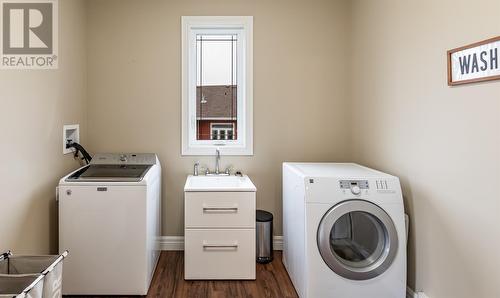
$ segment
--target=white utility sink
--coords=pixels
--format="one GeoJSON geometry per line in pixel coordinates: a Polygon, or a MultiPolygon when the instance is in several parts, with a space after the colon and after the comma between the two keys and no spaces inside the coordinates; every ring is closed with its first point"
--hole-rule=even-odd
{"type": "Polygon", "coordinates": [[[256,256],[256,188],[248,176],[226,176],[218,175],[200,176],[189,175],[184,188],[184,225],[185,229],[184,238],[184,279],[189,280],[255,280],[256,276],[255,260],[256,256]]]}
{"type": "Polygon", "coordinates": [[[225,192],[223,191],[232,192],[256,192],[256,188],[255,186],[247,175],[239,176],[197,176],[189,175],[186,181],[184,189],[185,192],[225,192]]]}

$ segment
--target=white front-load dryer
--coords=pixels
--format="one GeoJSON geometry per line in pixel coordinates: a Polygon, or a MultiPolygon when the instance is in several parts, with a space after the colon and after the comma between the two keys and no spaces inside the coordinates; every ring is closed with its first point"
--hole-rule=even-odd
{"type": "Polygon", "coordinates": [[[404,298],[406,294],[406,237],[404,209],[399,178],[355,164],[345,163],[283,163],[283,197],[284,239],[283,262],[300,297],[320,298],[324,297],[347,298],[404,298]]]}

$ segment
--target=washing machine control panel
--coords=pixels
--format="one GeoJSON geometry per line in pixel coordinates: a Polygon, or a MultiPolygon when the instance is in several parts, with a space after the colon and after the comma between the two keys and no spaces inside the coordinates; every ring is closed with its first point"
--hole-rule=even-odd
{"type": "Polygon", "coordinates": [[[97,153],[92,157],[91,165],[154,165],[156,162],[156,155],[149,153],[97,153]]]}

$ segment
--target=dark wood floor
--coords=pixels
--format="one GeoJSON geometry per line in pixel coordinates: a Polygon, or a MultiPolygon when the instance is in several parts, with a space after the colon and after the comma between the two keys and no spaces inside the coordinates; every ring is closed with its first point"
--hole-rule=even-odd
{"type": "MultiPolygon", "coordinates": [[[[285,298],[298,297],[281,259],[281,251],[274,251],[274,261],[268,264],[256,264],[256,281],[184,281],[184,257],[182,251],[164,251],[161,255],[147,297],[163,297],[196,298],[231,298],[242,297],[263,298],[268,297],[285,298]]],[[[113,296],[113,298],[117,298],[119,296],[113,296]]]]}
{"type": "Polygon", "coordinates": [[[256,275],[256,281],[184,281],[184,261],[183,252],[171,251],[167,252],[162,252],[151,286],[149,290],[148,297],[194,297],[199,298],[208,297],[212,298],[233,297],[277,297],[281,298],[298,297],[281,260],[281,252],[275,250],[274,261],[266,265],[257,264],[256,275]]]}

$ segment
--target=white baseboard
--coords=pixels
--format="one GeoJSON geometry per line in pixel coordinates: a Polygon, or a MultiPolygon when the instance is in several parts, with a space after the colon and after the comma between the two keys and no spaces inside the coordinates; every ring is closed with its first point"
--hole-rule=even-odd
{"type": "Polygon", "coordinates": [[[409,287],[407,287],[406,296],[406,298],[418,298],[417,294],[409,287]]]}
{"type": "Polygon", "coordinates": [[[161,236],[159,240],[160,244],[160,246],[159,244],[160,250],[167,251],[177,251],[184,250],[184,236],[161,236]]]}
{"type": "MultiPolygon", "coordinates": [[[[179,251],[184,250],[184,236],[161,236],[159,240],[159,242],[160,250],[171,251],[179,251]]],[[[283,250],[283,236],[274,236],[273,239],[273,249],[276,250],[283,250]]]]}
{"type": "Polygon", "coordinates": [[[277,250],[282,251],[283,249],[283,236],[274,236],[273,239],[273,250],[277,250]]]}
{"type": "Polygon", "coordinates": [[[423,292],[416,292],[409,287],[407,287],[407,289],[406,298],[430,298],[423,292]]]}

